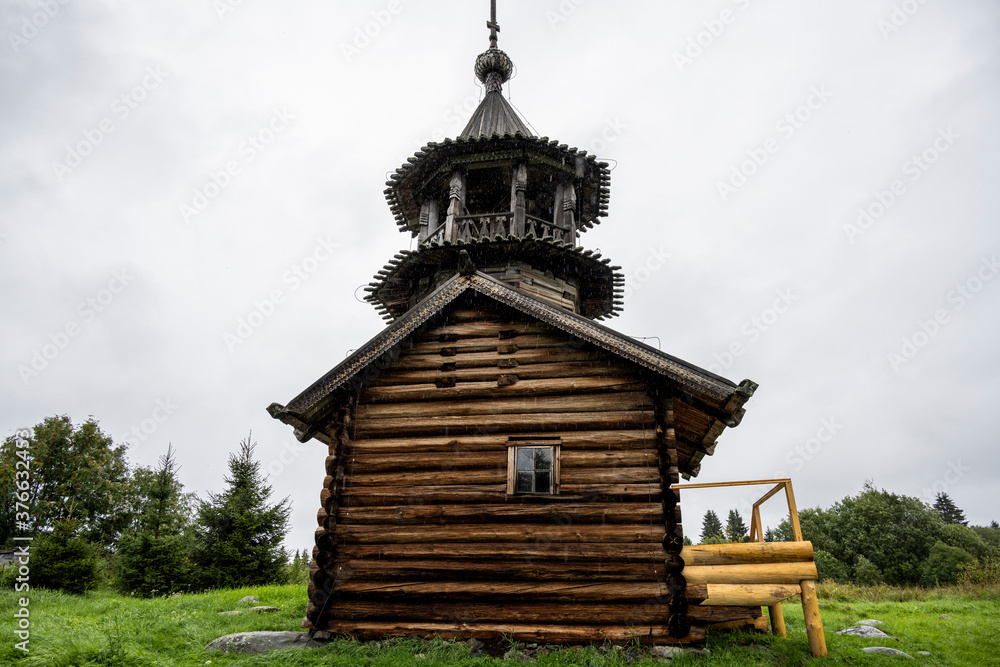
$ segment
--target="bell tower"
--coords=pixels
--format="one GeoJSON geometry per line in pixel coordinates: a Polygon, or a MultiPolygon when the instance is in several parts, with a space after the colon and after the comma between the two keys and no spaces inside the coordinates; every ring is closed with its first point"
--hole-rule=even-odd
{"type": "Polygon", "coordinates": [[[399,229],[417,238],[417,250],[400,252],[370,282],[367,298],[387,320],[394,321],[455,274],[479,271],[551,304],[595,320],[611,316],[620,310],[624,280],[609,260],[578,245],[580,236],[606,215],[610,192],[610,174],[607,164],[581,150],[535,134],[505,98],[502,89],[515,69],[509,56],[497,46],[499,28],[495,0],[491,6],[490,47],[475,60],[475,74],[486,90],[482,100],[458,138],[427,144],[391,175],[384,192],[399,229]]]}

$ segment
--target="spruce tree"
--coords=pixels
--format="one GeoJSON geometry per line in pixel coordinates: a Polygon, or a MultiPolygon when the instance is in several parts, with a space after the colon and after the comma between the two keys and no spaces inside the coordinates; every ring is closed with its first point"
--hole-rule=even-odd
{"type": "Polygon", "coordinates": [[[937,494],[933,506],[947,524],[956,524],[967,525],[968,523],[964,515],[964,512],[957,507],[947,493],[942,492],[937,494]]]}
{"type": "Polygon", "coordinates": [[[188,590],[192,582],[192,569],[189,558],[192,542],[188,529],[191,511],[191,495],[183,493],[183,488],[177,477],[178,468],[172,448],[168,446],[167,454],[160,457],[156,470],[140,468],[134,472],[137,500],[137,517],[132,531],[122,536],[119,545],[116,584],[123,592],[136,593],[145,597],[188,590]]]}
{"type": "Polygon", "coordinates": [[[254,460],[253,453],[256,446],[248,437],[240,443],[240,452],[229,456],[229,475],[224,479],[229,488],[218,494],[209,493],[208,501],[201,501],[198,510],[198,523],[199,539],[192,556],[205,586],[230,588],[283,582],[286,576],[287,554],[281,545],[289,526],[290,505],[287,498],[274,505],[267,503],[272,491],[261,471],[260,463],[254,460]]]}
{"type": "Polygon", "coordinates": [[[702,543],[713,538],[719,539],[723,538],[723,528],[720,520],[717,514],[712,510],[708,510],[703,517],[703,526],[701,535],[702,543]]]}
{"type": "Polygon", "coordinates": [[[725,531],[726,538],[732,542],[745,542],[748,535],[748,529],[741,516],[737,510],[730,510],[725,531]]]}

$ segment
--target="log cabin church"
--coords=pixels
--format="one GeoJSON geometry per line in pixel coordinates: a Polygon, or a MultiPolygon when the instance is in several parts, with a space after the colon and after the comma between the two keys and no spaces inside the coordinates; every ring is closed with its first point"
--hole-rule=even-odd
{"type": "Polygon", "coordinates": [[[747,379],[737,384],[599,324],[620,310],[624,279],[616,265],[579,245],[580,236],[606,216],[610,190],[609,166],[592,155],[533,133],[502,94],[514,65],[499,47],[494,0],[489,48],[475,60],[475,72],[486,93],[460,136],[425,146],[391,175],[384,193],[401,232],[417,237],[417,249],[398,252],[369,285],[367,299],[391,324],[284,406],[272,403],[269,414],[294,428],[299,441],[315,439],[328,448],[319,506],[304,626],[367,639],[405,635],[492,638],[503,636],[545,643],[628,642],[656,644],[700,642],[711,624],[761,621],[761,607],[798,592],[799,578],[816,579],[809,543],[784,550],[735,544],[745,551],[683,546],[679,477],[696,476],[725,429],[737,426],[757,385],[747,379]],[[747,568],[767,566],[794,573],[748,576],[747,568]]]}

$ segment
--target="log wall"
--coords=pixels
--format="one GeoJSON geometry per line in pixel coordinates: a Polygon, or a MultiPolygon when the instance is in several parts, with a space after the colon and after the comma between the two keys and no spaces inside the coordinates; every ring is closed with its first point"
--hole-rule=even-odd
{"type": "Polygon", "coordinates": [[[361,390],[355,406],[340,413],[326,429],[332,440],[319,520],[306,626],[364,637],[418,634],[485,637],[505,633],[531,641],[572,642],[641,639],[655,644],[703,640],[704,630],[687,624],[685,610],[708,596],[705,585],[686,586],[682,575],[680,514],[676,494],[662,490],[677,477],[676,455],[667,426],[670,402],[653,392],[637,367],[544,325],[493,307],[489,310],[453,310],[445,320],[419,334],[388,368],[361,390]],[[561,445],[559,494],[542,496],[507,495],[508,444],[534,440],[561,445]]]}

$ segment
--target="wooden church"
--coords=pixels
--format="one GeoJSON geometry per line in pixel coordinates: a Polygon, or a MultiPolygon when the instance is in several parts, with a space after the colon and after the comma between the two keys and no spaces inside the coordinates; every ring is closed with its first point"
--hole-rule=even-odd
{"type": "Polygon", "coordinates": [[[405,635],[493,638],[503,635],[536,642],[569,643],[640,641],[653,644],[703,642],[707,626],[722,622],[759,620],[762,605],[798,593],[798,577],[816,579],[809,543],[735,549],[684,547],[678,477],[696,475],[726,428],[737,426],[757,385],[747,379],[737,384],[597,323],[620,310],[623,277],[607,259],[578,245],[580,236],[606,215],[611,183],[608,165],[583,151],[534,134],[501,93],[514,65],[498,47],[495,1],[489,48],[474,63],[486,94],[459,137],[426,145],[392,175],[384,192],[400,230],[418,238],[417,250],[400,252],[378,273],[367,298],[392,323],[286,405],[271,404],[270,415],[292,426],[301,442],[314,438],[328,447],[304,626],[367,639],[405,635]],[[713,599],[710,569],[745,568],[720,584],[731,587],[713,599]],[[769,559],[788,575],[747,576],[746,569],[769,559]]]}

